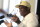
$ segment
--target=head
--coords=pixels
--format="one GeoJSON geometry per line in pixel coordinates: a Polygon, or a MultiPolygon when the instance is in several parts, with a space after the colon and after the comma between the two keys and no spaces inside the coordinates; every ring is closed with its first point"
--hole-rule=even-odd
{"type": "Polygon", "coordinates": [[[22,5],[20,5],[19,8],[20,14],[23,16],[25,16],[30,13],[30,8],[22,5]]]}
{"type": "Polygon", "coordinates": [[[10,18],[15,22],[19,24],[20,22],[19,18],[15,15],[12,15],[14,16],[10,18]]]}
{"type": "Polygon", "coordinates": [[[29,5],[31,4],[26,1],[21,1],[20,5],[16,5],[16,8],[19,8],[20,12],[21,15],[25,17],[26,15],[30,13],[30,8],[31,6],[29,5]]]}

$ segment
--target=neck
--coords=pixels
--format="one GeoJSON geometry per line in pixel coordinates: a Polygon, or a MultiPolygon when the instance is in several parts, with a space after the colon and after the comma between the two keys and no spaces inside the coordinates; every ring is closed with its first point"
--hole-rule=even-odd
{"type": "Polygon", "coordinates": [[[30,13],[31,12],[26,12],[25,15],[22,16],[24,17],[30,13]]]}

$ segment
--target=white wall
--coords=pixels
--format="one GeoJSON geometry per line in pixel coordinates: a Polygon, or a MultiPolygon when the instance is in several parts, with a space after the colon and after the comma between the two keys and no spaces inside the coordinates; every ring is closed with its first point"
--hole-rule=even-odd
{"type": "Polygon", "coordinates": [[[32,12],[36,13],[37,7],[37,1],[39,0],[29,0],[29,2],[31,5],[31,12],[32,12]]]}
{"type": "Polygon", "coordinates": [[[0,9],[4,8],[3,7],[3,0],[0,0],[0,9]]]}
{"type": "Polygon", "coordinates": [[[8,3],[9,5],[9,0],[3,0],[3,7],[4,11],[8,12],[8,5],[9,7],[8,3]]]}

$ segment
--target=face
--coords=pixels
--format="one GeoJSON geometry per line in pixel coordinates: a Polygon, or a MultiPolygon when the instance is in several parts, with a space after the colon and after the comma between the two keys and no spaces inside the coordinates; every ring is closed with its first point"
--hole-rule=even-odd
{"type": "Polygon", "coordinates": [[[27,11],[28,7],[20,5],[19,7],[20,13],[23,17],[24,16],[26,15],[28,10],[27,11]]]}
{"type": "Polygon", "coordinates": [[[21,15],[23,16],[24,12],[24,10],[23,6],[20,6],[19,9],[21,15]]]}

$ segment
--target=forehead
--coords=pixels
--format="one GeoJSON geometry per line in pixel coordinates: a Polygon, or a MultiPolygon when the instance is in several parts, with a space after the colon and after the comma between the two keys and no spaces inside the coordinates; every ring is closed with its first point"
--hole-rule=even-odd
{"type": "Polygon", "coordinates": [[[24,6],[20,5],[19,8],[20,9],[24,9],[24,6]]]}
{"type": "Polygon", "coordinates": [[[21,5],[20,4],[19,9],[21,6],[21,8],[25,6],[21,5]]]}
{"type": "Polygon", "coordinates": [[[21,5],[20,4],[19,8],[23,8],[24,9],[28,8],[28,7],[21,5]]]}

